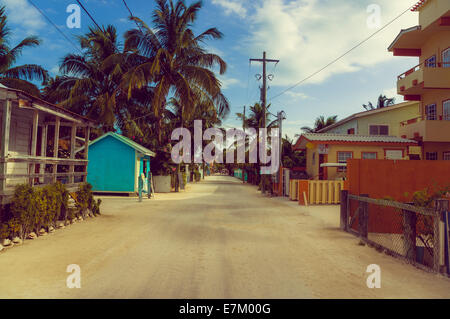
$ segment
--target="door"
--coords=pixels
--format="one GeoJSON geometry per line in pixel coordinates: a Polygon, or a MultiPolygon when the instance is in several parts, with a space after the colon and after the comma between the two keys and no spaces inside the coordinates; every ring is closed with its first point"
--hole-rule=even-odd
{"type": "Polygon", "coordinates": [[[289,196],[290,188],[289,190],[290,184],[290,176],[289,174],[290,170],[286,168],[283,168],[283,176],[284,194],[282,195],[287,196],[289,196]]]}
{"type": "Polygon", "coordinates": [[[319,180],[324,180],[325,178],[325,168],[320,166],[322,165],[321,164],[325,163],[325,156],[324,154],[320,154],[319,157],[319,180]]]}
{"type": "Polygon", "coordinates": [[[450,121],[450,99],[443,102],[443,119],[449,121],[450,121]]]}
{"type": "Polygon", "coordinates": [[[450,48],[448,48],[442,52],[442,57],[443,67],[446,68],[450,67],[450,48]]]}

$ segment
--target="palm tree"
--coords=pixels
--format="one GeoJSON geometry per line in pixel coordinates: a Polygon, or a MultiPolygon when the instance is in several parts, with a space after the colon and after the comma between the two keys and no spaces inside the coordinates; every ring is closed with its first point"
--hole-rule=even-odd
{"type": "MultiPolygon", "coordinates": [[[[267,107],[265,112],[263,107],[260,103],[256,103],[250,107],[248,116],[244,117],[243,113],[236,113],[237,118],[244,122],[244,128],[252,128],[256,130],[256,138],[258,142],[260,139],[259,129],[264,127],[271,128],[275,128],[279,121],[275,120],[271,121],[272,116],[267,110],[271,107],[270,103],[267,107]],[[265,113],[266,117],[263,117],[265,113]]],[[[263,183],[260,175],[260,164],[256,164],[257,172],[257,183],[263,183]]],[[[255,151],[258,159],[259,153],[259,147],[257,146],[255,151]]],[[[249,150],[246,152],[253,151],[249,149],[249,143],[247,143],[245,147],[249,150]]],[[[250,164],[250,166],[254,167],[254,164],[250,164]]],[[[261,185],[261,189],[263,189],[262,184],[261,185]]]]}
{"type": "Polygon", "coordinates": [[[367,110],[372,110],[390,106],[395,104],[395,98],[387,98],[386,95],[380,94],[379,98],[378,96],[377,105],[375,109],[374,105],[370,102],[367,103],[369,104],[363,104],[363,108],[367,110]]]}
{"type": "Polygon", "coordinates": [[[301,128],[302,131],[306,133],[314,133],[319,131],[324,128],[329,126],[332,125],[337,122],[337,115],[333,116],[329,116],[326,120],[324,116],[319,116],[315,121],[314,128],[311,128],[306,126],[301,128]]]}
{"type": "Polygon", "coordinates": [[[7,19],[4,6],[0,8],[0,83],[8,87],[22,90],[35,96],[40,97],[40,91],[35,84],[28,82],[33,80],[41,81],[43,86],[48,80],[48,72],[38,65],[34,64],[27,64],[19,66],[14,66],[15,62],[21,56],[23,48],[39,46],[41,42],[36,36],[29,36],[22,40],[17,46],[10,48],[8,42],[11,35],[10,30],[7,26],[7,19]]]}
{"type": "Polygon", "coordinates": [[[163,144],[161,133],[164,111],[167,107],[167,99],[169,95],[175,97],[184,108],[182,112],[190,112],[196,107],[199,96],[215,105],[218,114],[225,115],[229,109],[229,103],[221,91],[221,84],[212,70],[217,65],[221,75],[226,71],[226,63],[217,55],[209,53],[200,45],[208,39],[222,39],[222,34],[215,28],[210,28],[196,37],[191,28],[202,6],[201,2],[196,2],[189,6],[185,5],[183,1],[179,0],[174,4],[172,0],[157,0],[157,7],[153,14],[153,29],[140,19],[135,17],[131,17],[140,27],[127,32],[125,36],[126,40],[125,46],[127,50],[139,52],[141,61],[138,65],[124,75],[123,82],[128,89],[128,97],[131,97],[131,91],[136,88],[140,88],[147,85],[155,84],[152,111],[157,120],[158,141],[163,144]]]}
{"type": "Polygon", "coordinates": [[[304,154],[300,151],[295,151],[294,148],[294,143],[293,139],[290,139],[286,134],[285,136],[282,140],[282,166],[287,168],[300,167],[304,167],[306,164],[306,158],[304,154]]]}
{"type": "Polygon", "coordinates": [[[90,28],[88,33],[79,37],[80,46],[83,50],[83,54],[68,54],[62,60],[60,71],[64,74],[51,80],[44,90],[44,97],[51,102],[57,103],[75,112],[97,120],[105,132],[115,130],[114,125],[120,116],[126,116],[127,112],[126,94],[119,89],[123,73],[133,66],[133,55],[121,50],[119,44],[115,27],[110,25],[105,28],[90,28]]]}

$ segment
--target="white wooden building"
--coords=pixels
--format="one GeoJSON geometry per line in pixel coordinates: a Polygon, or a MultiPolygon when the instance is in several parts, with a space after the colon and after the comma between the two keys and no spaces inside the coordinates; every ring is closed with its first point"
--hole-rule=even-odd
{"type": "Polygon", "coordinates": [[[85,148],[84,154],[76,156],[75,150],[77,138],[77,133],[83,136],[86,146],[88,143],[90,128],[94,125],[93,121],[55,105],[51,104],[22,91],[0,86],[0,129],[1,133],[0,144],[0,205],[8,203],[14,191],[14,187],[18,184],[27,183],[37,187],[55,182],[60,179],[70,189],[75,189],[80,182],[86,181],[87,171],[87,165],[88,147],[85,148]],[[57,156],[61,151],[61,130],[70,131],[70,140],[63,145],[69,145],[63,158],[57,156]],[[64,172],[60,171],[64,167],[64,172]]]}

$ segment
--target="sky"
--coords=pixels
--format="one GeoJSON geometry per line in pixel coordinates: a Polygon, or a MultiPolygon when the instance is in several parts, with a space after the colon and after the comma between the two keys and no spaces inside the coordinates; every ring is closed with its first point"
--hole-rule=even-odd
{"type": "MultiPolygon", "coordinates": [[[[228,63],[228,70],[221,78],[223,92],[230,101],[231,111],[224,123],[224,128],[238,127],[242,125],[235,114],[243,111],[244,105],[249,106],[259,101],[262,82],[256,75],[262,74],[262,63],[250,63],[249,58],[262,58],[263,51],[267,52],[267,58],[280,60],[278,64],[268,63],[267,71],[271,76],[267,95],[271,114],[283,110],[286,114],[286,119],[283,123],[283,132],[293,139],[302,126],[313,126],[315,118],[321,115],[326,117],[336,115],[340,119],[364,110],[361,105],[371,101],[375,104],[380,93],[395,98],[397,103],[402,102],[402,97],[396,94],[396,80],[398,75],[418,64],[417,58],[405,57],[393,57],[387,48],[401,30],[418,24],[418,13],[409,11],[380,32],[380,28],[414,4],[415,0],[205,0],[193,30],[198,34],[211,27],[216,27],[224,34],[224,38],[204,43],[208,50],[221,56],[228,63]],[[377,34],[334,64],[292,89],[285,91],[317,71],[378,30],[377,34]]],[[[60,61],[64,55],[75,52],[76,36],[84,34],[93,23],[83,11],[80,28],[69,29],[66,23],[69,14],[65,9],[76,0],[32,0],[72,41],[66,39],[26,0],[0,0],[0,4],[6,6],[10,28],[12,32],[11,45],[16,44],[27,35],[37,35],[43,42],[40,47],[25,50],[17,64],[40,64],[54,76],[58,74],[60,61]]],[[[99,25],[115,25],[123,43],[123,33],[136,26],[128,19],[129,14],[122,0],[81,0],[99,25]]],[[[152,11],[155,6],[154,0],[125,0],[134,14],[150,24],[152,11]]]]}

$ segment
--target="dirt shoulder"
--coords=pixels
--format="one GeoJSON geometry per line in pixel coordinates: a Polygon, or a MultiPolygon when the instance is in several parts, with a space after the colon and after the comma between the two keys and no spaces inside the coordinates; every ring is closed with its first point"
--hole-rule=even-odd
{"type": "Polygon", "coordinates": [[[229,177],[209,177],[203,182],[190,185],[187,191],[177,194],[157,194],[155,199],[146,199],[140,204],[136,198],[103,197],[102,216],[79,223],[0,254],[0,298],[450,298],[450,279],[426,272],[365,246],[358,245],[358,238],[338,230],[337,207],[303,208],[291,202],[263,197],[254,187],[229,177]],[[81,289],[67,289],[66,284],[66,266],[77,263],[81,268],[81,289]],[[366,269],[369,264],[378,264],[381,268],[381,289],[369,289],[366,285],[366,269]]]}

